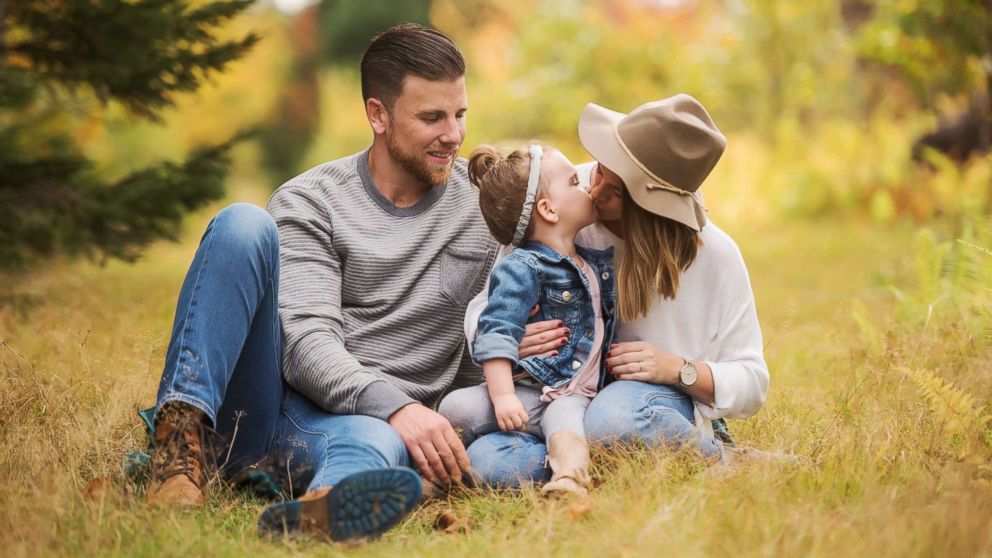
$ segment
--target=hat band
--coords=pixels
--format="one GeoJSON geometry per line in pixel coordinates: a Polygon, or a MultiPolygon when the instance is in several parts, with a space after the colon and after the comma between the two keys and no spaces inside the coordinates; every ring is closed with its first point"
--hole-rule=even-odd
{"type": "Polygon", "coordinates": [[[619,128],[615,124],[614,129],[614,134],[617,142],[635,165],[650,178],[657,182],[656,184],[650,183],[646,184],[647,189],[657,189],[677,194],[682,197],[689,197],[699,206],[705,211],[708,211],[693,194],[695,193],[684,189],[676,187],[667,181],[657,176],[639,161],[630,150],[625,143],[619,133],[619,128]]]}
{"type": "Polygon", "coordinates": [[[521,211],[515,232],[513,237],[510,243],[516,246],[520,245],[523,240],[531,218],[537,187],[539,181],[540,173],[541,160],[543,156],[543,150],[541,146],[537,144],[533,144],[529,146],[529,154],[531,159],[526,196],[521,211]]]}
{"type": "Polygon", "coordinates": [[[647,183],[646,186],[648,190],[657,189],[662,190],[674,193],[682,197],[692,197],[694,193],[676,187],[665,184],[661,184],[647,183]]]}

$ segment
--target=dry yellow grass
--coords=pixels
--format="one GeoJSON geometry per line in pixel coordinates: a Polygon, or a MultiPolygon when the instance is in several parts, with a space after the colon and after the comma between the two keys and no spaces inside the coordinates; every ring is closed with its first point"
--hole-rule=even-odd
{"type": "Polygon", "coordinates": [[[255,519],[265,503],[243,496],[215,492],[204,511],[149,510],[123,479],[121,455],[146,443],[134,409],[152,403],[180,282],[205,222],[215,207],[191,219],[180,244],[157,244],[138,265],[58,263],[27,276],[3,276],[6,304],[0,311],[0,543],[4,556],[70,555],[185,556],[347,555],[352,556],[657,556],[979,556],[992,554],[992,493],[987,430],[947,423],[947,410],[904,370],[922,370],[949,383],[980,416],[988,415],[992,382],[989,347],[992,320],[987,311],[989,277],[944,286],[944,299],[927,302],[917,256],[924,248],[908,226],[880,229],[849,222],[767,224],[723,223],[743,248],[753,278],[773,381],[766,407],[753,419],[731,422],[731,430],[742,444],[808,455],[810,463],[793,467],[752,465],[730,469],[706,468],[688,456],[666,450],[597,454],[596,475],[601,482],[585,506],[542,500],[536,492],[464,494],[421,508],[382,540],[356,547],[300,541],[261,541],[255,537],[255,519]],[[444,509],[468,523],[465,533],[447,534],[433,529],[435,515],[444,509]],[[95,478],[108,478],[110,485],[88,487],[95,478]]]}

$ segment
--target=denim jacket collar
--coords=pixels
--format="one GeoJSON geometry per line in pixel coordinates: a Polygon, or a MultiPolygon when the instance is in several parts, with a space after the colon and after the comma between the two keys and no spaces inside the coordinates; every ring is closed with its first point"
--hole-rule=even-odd
{"type": "MultiPolygon", "coordinates": [[[[612,262],[614,251],[614,247],[609,247],[603,251],[576,245],[576,251],[581,258],[591,264],[599,266],[608,265],[612,262]]],[[[536,241],[529,241],[521,247],[528,249],[537,256],[551,263],[557,263],[570,258],[557,252],[546,245],[536,241]]]]}

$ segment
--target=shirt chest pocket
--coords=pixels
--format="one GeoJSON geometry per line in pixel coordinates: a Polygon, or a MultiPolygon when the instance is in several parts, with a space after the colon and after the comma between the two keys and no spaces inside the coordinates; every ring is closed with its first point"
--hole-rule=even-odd
{"type": "Polygon", "coordinates": [[[492,249],[472,250],[461,248],[447,247],[442,250],[440,265],[440,277],[441,293],[448,301],[457,306],[465,306],[482,288],[487,268],[494,254],[492,249]]]}

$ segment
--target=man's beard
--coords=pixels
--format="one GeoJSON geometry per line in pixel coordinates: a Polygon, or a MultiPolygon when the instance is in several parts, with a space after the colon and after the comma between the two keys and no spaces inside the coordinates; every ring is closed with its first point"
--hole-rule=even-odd
{"type": "Polygon", "coordinates": [[[443,166],[434,165],[425,160],[423,155],[406,153],[395,140],[395,134],[387,130],[386,137],[387,150],[391,158],[410,174],[419,180],[433,187],[445,184],[449,179],[457,153],[454,154],[450,163],[443,166]]]}

